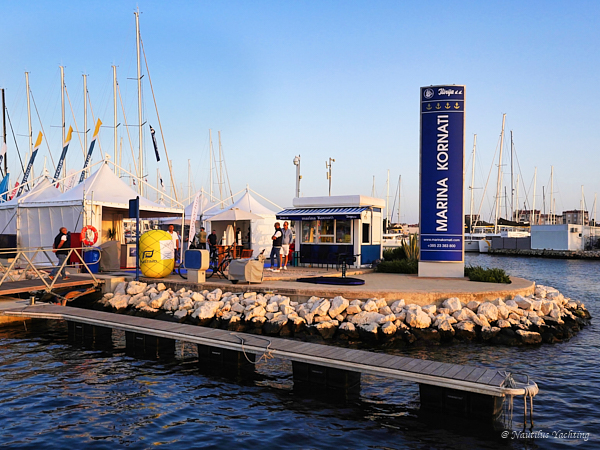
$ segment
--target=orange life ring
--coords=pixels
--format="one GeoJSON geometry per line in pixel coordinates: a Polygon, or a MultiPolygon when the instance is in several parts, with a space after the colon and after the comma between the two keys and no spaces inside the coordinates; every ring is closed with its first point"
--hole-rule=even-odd
{"type": "Polygon", "coordinates": [[[95,244],[97,242],[98,238],[98,232],[96,228],[94,226],[88,225],[83,228],[81,232],[81,243],[87,246],[91,246],[95,244]],[[93,234],[93,240],[89,239],[88,238],[88,233],[90,230],[93,234]]]}

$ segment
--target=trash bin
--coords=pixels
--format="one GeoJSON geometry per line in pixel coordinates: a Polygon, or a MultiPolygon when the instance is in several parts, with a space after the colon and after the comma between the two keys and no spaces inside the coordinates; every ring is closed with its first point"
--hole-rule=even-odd
{"type": "MultiPolygon", "coordinates": [[[[83,259],[88,267],[90,272],[95,274],[98,273],[99,269],[100,253],[100,249],[96,248],[90,248],[84,250],[83,255],[83,259]]],[[[82,271],[86,272],[85,267],[82,271]]]]}

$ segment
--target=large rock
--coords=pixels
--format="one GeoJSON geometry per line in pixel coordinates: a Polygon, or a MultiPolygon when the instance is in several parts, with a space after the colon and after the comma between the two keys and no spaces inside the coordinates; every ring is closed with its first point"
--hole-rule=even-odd
{"type": "Polygon", "coordinates": [[[494,338],[500,333],[501,329],[502,328],[496,327],[483,327],[481,331],[481,335],[483,340],[489,340],[494,338]]]}
{"type": "Polygon", "coordinates": [[[381,330],[384,335],[390,336],[395,334],[397,329],[393,322],[389,321],[384,323],[381,326],[381,330]]]}
{"type": "Polygon", "coordinates": [[[352,323],[348,322],[345,322],[341,323],[338,329],[339,333],[340,333],[340,337],[344,337],[347,339],[356,339],[359,337],[359,333],[355,326],[352,323]]]}
{"type": "Polygon", "coordinates": [[[114,294],[117,295],[125,295],[128,283],[129,282],[120,282],[115,289],[114,294]]]}
{"type": "Polygon", "coordinates": [[[392,312],[397,314],[398,313],[402,310],[405,305],[405,303],[404,299],[402,299],[392,303],[391,307],[392,312]]]}
{"type": "Polygon", "coordinates": [[[442,303],[442,307],[450,310],[450,314],[462,309],[462,305],[460,300],[458,298],[454,297],[452,298],[447,299],[442,303]]]}
{"type": "Polygon", "coordinates": [[[490,325],[485,316],[481,314],[478,314],[472,318],[473,322],[477,325],[482,327],[483,328],[490,328],[490,325]]]}
{"type": "Polygon", "coordinates": [[[349,301],[341,296],[335,296],[331,302],[329,310],[329,316],[334,317],[344,312],[349,305],[349,301]]]}
{"type": "Polygon", "coordinates": [[[495,322],[498,318],[498,309],[493,303],[489,302],[485,302],[478,306],[477,313],[482,315],[490,322],[495,322]]]}
{"type": "Polygon", "coordinates": [[[473,320],[471,319],[477,315],[470,309],[466,307],[465,307],[460,310],[453,313],[452,316],[455,319],[459,322],[467,320],[473,320]]]}
{"type": "Polygon", "coordinates": [[[366,301],[362,307],[362,310],[366,312],[377,312],[379,309],[376,302],[372,299],[370,299],[366,301]]]}
{"type": "Polygon", "coordinates": [[[268,321],[264,324],[263,328],[266,334],[274,336],[279,334],[282,328],[289,321],[286,315],[282,314],[268,321]]]}
{"type": "Polygon", "coordinates": [[[202,322],[212,319],[215,315],[220,305],[220,303],[216,301],[207,301],[202,303],[200,307],[195,310],[192,314],[192,317],[196,318],[202,322]]]}
{"type": "Polygon", "coordinates": [[[116,310],[123,310],[127,308],[129,300],[130,300],[131,296],[127,295],[120,294],[115,296],[109,300],[109,305],[116,310]]]}
{"type": "Polygon", "coordinates": [[[516,295],[513,300],[517,303],[518,307],[524,310],[528,310],[532,308],[532,302],[525,298],[520,295],[516,295]]]}
{"type": "Polygon", "coordinates": [[[357,314],[361,312],[362,310],[360,305],[349,305],[346,310],[347,314],[357,314]]]}
{"type": "Polygon", "coordinates": [[[520,329],[516,331],[516,334],[520,336],[521,340],[524,344],[540,344],[542,341],[542,337],[539,333],[535,332],[532,332],[521,330],[520,329]]]}
{"type": "Polygon", "coordinates": [[[265,308],[261,306],[257,306],[257,307],[245,312],[245,320],[248,321],[252,320],[259,317],[264,317],[266,313],[265,308]]]}
{"type": "Polygon", "coordinates": [[[369,312],[363,311],[353,316],[350,320],[354,325],[359,326],[371,323],[377,325],[384,316],[376,312],[369,312]]]}
{"type": "Polygon", "coordinates": [[[455,330],[455,334],[456,338],[467,340],[471,340],[476,339],[477,335],[475,331],[475,324],[470,321],[464,321],[460,322],[454,326],[455,330]]]}
{"type": "Polygon", "coordinates": [[[471,311],[476,312],[478,308],[481,303],[480,301],[476,301],[474,300],[467,303],[466,307],[470,309],[471,311]]]}
{"type": "Polygon", "coordinates": [[[325,339],[331,339],[337,330],[338,322],[333,320],[326,322],[321,322],[315,326],[320,335],[325,339]]]}
{"type": "Polygon", "coordinates": [[[361,338],[367,341],[376,341],[378,338],[378,334],[379,326],[375,323],[369,323],[358,326],[359,333],[361,338]]]}
{"type": "Polygon", "coordinates": [[[144,292],[146,288],[147,284],[142,282],[131,281],[128,286],[126,292],[130,295],[135,295],[144,292]]]}
{"type": "Polygon", "coordinates": [[[315,304],[311,310],[310,312],[314,314],[315,315],[326,315],[328,312],[331,305],[330,301],[326,299],[324,299],[320,302],[315,304]]]}
{"type": "Polygon", "coordinates": [[[422,306],[421,308],[423,312],[427,313],[428,314],[435,314],[436,312],[436,306],[435,304],[431,304],[431,305],[422,306]]]}
{"type": "Polygon", "coordinates": [[[405,321],[407,325],[408,325],[412,328],[428,328],[432,323],[431,319],[428,314],[427,314],[421,310],[412,310],[412,309],[407,312],[405,321]]]}

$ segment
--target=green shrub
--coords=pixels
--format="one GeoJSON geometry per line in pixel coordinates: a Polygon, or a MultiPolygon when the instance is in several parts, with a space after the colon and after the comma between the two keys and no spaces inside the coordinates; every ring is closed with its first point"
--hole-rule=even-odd
{"type": "Polygon", "coordinates": [[[387,261],[383,261],[376,266],[376,272],[385,273],[418,274],[418,261],[406,259],[401,260],[387,261]]]}
{"type": "Polygon", "coordinates": [[[402,243],[402,247],[407,259],[415,261],[418,261],[419,257],[419,240],[417,234],[410,234],[408,242],[404,241],[402,243]]]}
{"type": "Polygon", "coordinates": [[[464,272],[465,276],[469,278],[470,281],[488,282],[495,283],[503,283],[510,284],[511,282],[510,278],[503,269],[495,268],[484,268],[480,266],[466,266],[464,272]]]}
{"type": "Polygon", "coordinates": [[[391,261],[402,260],[406,259],[406,255],[404,251],[403,247],[398,247],[391,249],[387,249],[383,251],[383,257],[385,261],[391,261]]]}

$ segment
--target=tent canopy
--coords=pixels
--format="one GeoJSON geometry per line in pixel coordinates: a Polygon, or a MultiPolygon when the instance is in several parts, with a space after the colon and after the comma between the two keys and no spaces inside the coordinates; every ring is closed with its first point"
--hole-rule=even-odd
{"type": "Polygon", "coordinates": [[[42,181],[38,182],[30,191],[22,194],[18,197],[16,197],[6,202],[0,204],[1,209],[14,207],[20,205],[22,205],[27,202],[49,200],[61,195],[61,191],[55,188],[54,183],[49,178],[45,177],[42,181]]]}
{"type": "MultiPolygon", "coordinates": [[[[96,205],[111,207],[121,209],[129,209],[129,199],[135,199],[139,194],[118,177],[114,173],[106,162],[100,165],[99,169],[82,182],[77,185],[68,191],[49,200],[41,198],[21,205],[27,207],[46,207],[69,206],[81,205],[84,199],[96,205]]],[[[165,213],[178,214],[182,214],[182,209],[167,207],[151,201],[143,197],[140,197],[140,210],[165,213]]]]}
{"type": "Polygon", "coordinates": [[[274,216],[277,211],[272,210],[259,203],[250,193],[247,189],[243,196],[239,198],[236,202],[226,208],[222,211],[220,211],[215,208],[213,214],[234,208],[263,216],[274,216]]]}

